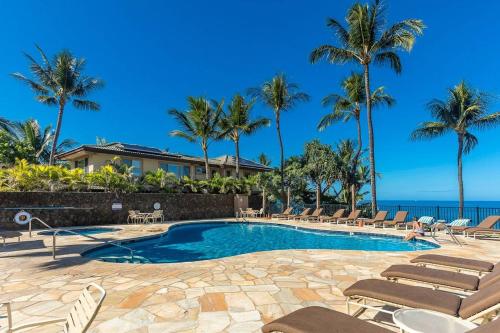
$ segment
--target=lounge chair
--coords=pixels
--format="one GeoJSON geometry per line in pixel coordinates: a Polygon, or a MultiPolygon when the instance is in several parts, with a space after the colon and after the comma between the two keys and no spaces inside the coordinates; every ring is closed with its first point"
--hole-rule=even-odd
{"type": "Polygon", "coordinates": [[[445,267],[449,269],[452,269],[458,272],[465,271],[470,271],[479,273],[479,277],[484,273],[491,272],[495,265],[489,262],[471,259],[456,257],[442,255],[432,254],[424,254],[410,260],[410,262],[422,266],[426,266],[428,265],[441,267],[445,267]]]}
{"type": "MultiPolygon", "coordinates": [[[[271,322],[262,327],[262,333],[280,332],[285,333],[387,333],[394,332],[385,328],[331,309],[317,306],[309,306],[295,311],[271,322]]],[[[500,332],[500,319],[497,319],[468,331],[467,333],[495,333],[500,332]]]]}
{"type": "Polygon", "coordinates": [[[273,214],[272,213],[271,218],[288,218],[289,215],[292,215],[292,212],[293,208],[291,207],[289,207],[282,212],[282,213],[273,214]]]}
{"type": "Polygon", "coordinates": [[[306,208],[299,214],[293,214],[288,216],[288,220],[294,220],[298,219],[299,220],[304,217],[309,215],[309,213],[311,210],[311,208],[306,208]]]}
{"type": "Polygon", "coordinates": [[[353,210],[348,216],[348,217],[343,218],[339,218],[336,220],[337,224],[345,222],[347,225],[351,220],[352,222],[354,221],[358,218],[361,213],[361,210],[353,210]]]}
{"type": "Polygon", "coordinates": [[[311,215],[306,216],[300,219],[304,221],[308,221],[312,222],[315,221],[319,221],[319,219],[323,210],[323,208],[318,208],[320,209],[316,209],[311,215]]]}
{"type": "Polygon", "coordinates": [[[320,216],[320,222],[336,222],[337,219],[343,217],[344,213],[345,213],[345,209],[338,209],[333,215],[329,216],[320,216]]]}
{"type": "Polygon", "coordinates": [[[478,226],[470,228],[465,229],[465,233],[468,238],[471,233],[473,236],[475,240],[476,236],[477,235],[488,236],[496,235],[500,235],[500,229],[493,229],[496,224],[500,221],[500,216],[490,216],[482,222],[481,222],[478,226]]]}
{"type": "Polygon", "coordinates": [[[453,231],[458,232],[463,232],[465,236],[466,235],[470,233],[474,233],[476,231],[486,231],[495,230],[493,229],[492,229],[495,225],[500,219],[500,216],[496,215],[492,215],[487,217],[484,220],[476,226],[474,227],[463,226],[459,226],[452,228],[453,231]]]}
{"type": "MultiPolygon", "coordinates": [[[[368,225],[371,224],[380,223],[384,221],[385,221],[386,217],[387,217],[388,213],[387,211],[378,211],[374,218],[370,219],[363,219],[362,218],[363,223],[368,225]]],[[[361,219],[357,219],[360,220],[362,220],[361,219]]]]}
{"type": "Polygon", "coordinates": [[[391,331],[376,325],[357,318],[355,318],[340,312],[322,307],[316,306],[311,306],[294,311],[287,315],[277,319],[269,323],[262,327],[262,333],[280,332],[287,333],[390,333],[391,331]]]}
{"type": "Polygon", "coordinates": [[[106,295],[105,290],[97,284],[91,283],[85,288],[83,290],[80,296],[69,313],[66,318],[53,319],[44,321],[29,323],[14,327],[12,325],[13,320],[10,302],[1,304],[6,307],[7,315],[8,328],[6,332],[13,332],[46,325],[60,323],[64,323],[63,330],[66,333],[85,333],[88,329],[97,314],[106,295]],[[98,290],[98,295],[97,299],[92,295],[90,289],[92,288],[98,290]]]}
{"type": "Polygon", "coordinates": [[[3,246],[7,245],[6,244],[6,239],[11,238],[17,238],[19,243],[22,235],[22,233],[18,231],[0,231],[0,238],[2,238],[3,242],[3,246]]]}
{"type": "Polygon", "coordinates": [[[407,211],[398,211],[395,215],[395,216],[393,220],[386,221],[388,220],[378,223],[374,224],[375,227],[380,226],[384,227],[382,228],[389,227],[393,227],[397,229],[398,229],[400,225],[405,225],[406,223],[405,221],[407,217],[408,213],[407,211]]]}
{"type": "Polygon", "coordinates": [[[431,285],[436,289],[443,287],[460,290],[466,293],[474,292],[487,287],[495,283],[500,282],[500,264],[495,266],[492,272],[488,273],[482,278],[472,275],[455,272],[447,270],[442,270],[419,266],[407,265],[392,265],[380,274],[382,276],[392,281],[405,280],[431,285]]]}
{"type": "Polygon", "coordinates": [[[352,315],[359,316],[365,309],[371,309],[390,314],[394,313],[393,309],[377,307],[367,304],[370,302],[402,308],[416,308],[430,310],[457,317],[465,320],[472,321],[481,318],[489,319],[493,315],[500,309],[500,283],[495,283],[487,287],[483,288],[471,295],[464,298],[452,293],[430,289],[425,287],[400,284],[385,280],[371,279],[358,281],[345,290],[344,294],[347,298],[347,308],[350,315],[350,305],[358,306],[360,308],[352,315]]]}

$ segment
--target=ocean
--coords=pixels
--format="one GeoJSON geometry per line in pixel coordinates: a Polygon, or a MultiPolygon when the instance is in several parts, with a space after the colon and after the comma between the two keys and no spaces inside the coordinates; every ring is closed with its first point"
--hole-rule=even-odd
{"type": "MultiPolygon", "coordinates": [[[[444,207],[458,207],[458,201],[443,201],[421,200],[378,200],[378,205],[393,206],[399,206],[397,205],[406,206],[429,206],[433,207],[437,206],[444,207]]],[[[500,201],[465,201],[464,204],[465,207],[493,208],[500,208],[500,201]]]]}

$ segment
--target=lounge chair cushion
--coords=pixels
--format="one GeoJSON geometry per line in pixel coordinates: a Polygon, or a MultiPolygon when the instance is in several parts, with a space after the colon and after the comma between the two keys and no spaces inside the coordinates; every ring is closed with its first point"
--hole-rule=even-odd
{"type": "Polygon", "coordinates": [[[488,262],[477,260],[455,257],[433,254],[424,254],[426,255],[421,255],[411,260],[412,263],[427,263],[447,266],[466,269],[475,270],[483,272],[490,272],[493,268],[493,264],[488,262]]]}
{"type": "Polygon", "coordinates": [[[431,310],[455,316],[457,316],[461,301],[460,297],[454,294],[422,287],[395,283],[385,280],[367,279],[356,282],[344,291],[344,296],[361,296],[371,298],[382,301],[413,308],[419,308],[431,310]]]}
{"type": "Polygon", "coordinates": [[[262,328],[262,332],[267,333],[273,332],[296,333],[389,333],[390,331],[384,328],[333,310],[316,306],[302,308],[276,320],[267,324],[262,328]]]}
{"type": "Polygon", "coordinates": [[[474,329],[467,332],[468,333],[496,333],[500,332],[500,318],[497,318],[497,319],[490,322],[482,325],[474,329]]]}
{"type": "Polygon", "coordinates": [[[494,268],[492,272],[487,274],[483,277],[480,280],[479,285],[479,289],[485,288],[500,281],[500,264],[497,263],[494,268]]]}
{"type": "Polygon", "coordinates": [[[393,265],[380,274],[382,276],[388,278],[402,278],[419,281],[430,283],[435,283],[441,285],[467,290],[477,290],[480,280],[477,276],[449,271],[410,265],[393,265]]]}
{"type": "Polygon", "coordinates": [[[475,293],[463,299],[459,310],[459,314],[461,318],[466,319],[500,303],[500,283],[495,283],[481,289],[475,293]]]}

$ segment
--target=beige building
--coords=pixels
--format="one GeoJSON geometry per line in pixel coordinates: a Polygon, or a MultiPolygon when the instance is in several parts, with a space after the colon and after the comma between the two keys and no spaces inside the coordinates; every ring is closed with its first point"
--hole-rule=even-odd
{"type": "MultiPolygon", "coordinates": [[[[81,168],[88,172],[92,172],[107,164],[118,156],[121,162],[133,168],[133,172],[136,176],[140,176],[149,171],[154,171],[160,168],[166,171],[176,174],[179,178],[187,176],[193,179],[205,179],[205,166],[203,158],[196,157],[172,153],[155,148],[132,144],[118,143],[111,143],[102,145],[84,145],[58,155],[57,159],[69,162],[72,168],[81,168]]],[[[215,158],[209,159],[210,170],[208,171],[213,175],[217,173],[223,176],[235,176],[235,168],[236,164],[234,156],[225,155],[215,158]]],[[[240,157],[240,176],[249,176],[261,172],[271,171],[271,168],[250,160],[245,159],[240,157]]]]}

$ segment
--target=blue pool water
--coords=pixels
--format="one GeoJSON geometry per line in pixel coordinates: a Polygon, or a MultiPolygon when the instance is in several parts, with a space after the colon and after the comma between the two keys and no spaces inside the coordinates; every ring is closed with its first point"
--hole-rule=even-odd
{"type": "MultiPolygon", "coordinates": [[[[121,229],[117,228],[105,227],[94,227],[92,228],[79,228],[69,229],[72,231],[85,235],[90,235],[104,233],[113,232],[121,229]]],[[[62,230],[57,233],[58,236],[74,236],[76,235],[72,233],[64,230],[62,230]]],[[[50,230],[46,230],[48,231],[42,231],[37,234],[41,235],[53,235],[54,231],[50,230]]]]}
{"type": "Polygon", "coordinates": [[[226,257],[235,255],[262,251],[292,249],[329,249],[352,250],[381,251],[412,251],[432,249],[440,246],[422,240],[407,242],[400,237],[358,233],[322,231],[265,223],[244,223],[211,222],[207,223],[199,223],[181,224],[173,226],[163,235],[121,242],[121,244],[134,250],[134,256],[130,258],[130,252],[125,249],[108,245],[91,250],[81,254],[87,257],[112,262],[165,263],[198,261],[226,257]]]}

